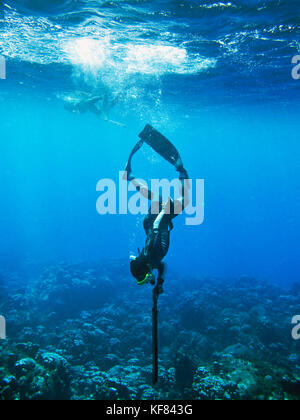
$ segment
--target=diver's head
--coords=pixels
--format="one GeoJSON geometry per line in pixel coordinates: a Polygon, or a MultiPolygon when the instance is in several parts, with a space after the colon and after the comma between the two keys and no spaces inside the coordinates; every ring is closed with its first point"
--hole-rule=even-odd
{"type": "Polygon", "coordinates": [[[138,284],[141,285],[148,283],[154,284],[155,283],[155,279],[154,275],[152,271],[152,267],[147,262],[143,256],[144,255],[140,255],[137,257],[131,257],[130,269],[132,274],[136,279],[138,284]]]}

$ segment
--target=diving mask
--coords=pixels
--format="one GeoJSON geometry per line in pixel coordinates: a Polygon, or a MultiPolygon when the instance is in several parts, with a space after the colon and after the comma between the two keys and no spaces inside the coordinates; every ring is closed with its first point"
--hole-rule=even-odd
{"type": "Polygon", "coordinates": [[[155,277],[153,273],[147,273],[147,274],[144,279],[140,281],[138,280],[137,279],[137,284],[140,285],[144,285],[149,283],[154,284],[155,284],[155,277]]]}

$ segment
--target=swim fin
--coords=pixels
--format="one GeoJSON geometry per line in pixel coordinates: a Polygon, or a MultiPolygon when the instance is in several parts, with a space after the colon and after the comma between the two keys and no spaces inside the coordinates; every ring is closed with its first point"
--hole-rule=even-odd
{"type": "Polygon", "coordinates": [[[179,173],[179,179],[183,180],[189,178],[187,172],[184,168],[182,160],[179,153],[173,144],[169,140],[156,130],[148,124],[147,124],[144,129],[139,135],[141,140],[136,144],[131,153],[128,160],[127,166],[125,171],[131,174],[131,162],[134,155],[143,145],[144,142],[148,144],[154,150],[170,163],[175,166],[176,169],[179,173]]]}
{"type": "Polygon", "coordinates": [[[173,144],[165,137],[155,129],[151,125],[147,124],[144,129],[139,135],[140,138],[151,147],[159,154],[170,163],[175,166],[178,171],[180,171],[183,169],[183,165],[182,160],[179,153],[173,144]]]}

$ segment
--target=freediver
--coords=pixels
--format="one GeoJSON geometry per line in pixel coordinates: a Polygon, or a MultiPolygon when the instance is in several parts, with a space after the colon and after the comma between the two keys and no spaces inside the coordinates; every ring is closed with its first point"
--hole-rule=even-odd
{"type": "Polygon", "coordinates": [[[77,91],[72,94],[63,96],[64,103],[65,109],[71,112],[83,114],[84,113],[89,112],[93,113],[105,121],[125,128],[125,125],[116,121],[111,120],[109,117],[109,113],[115,105],[119,102],[120,97],[121,96],[117,95],[111,98],[107,90],[104,90],[103,95],[95,96],[86,92],[77,91]]]}
{"type": "Polygon", "coordinates": [[[146,235],[146,245],[137,257],[131,257],[130,269],[132,274],[136,279],[138,285],[144,285],[148,283],[155,285],[155,278],[153,271],[158,270],[157,286],[159,294],[163,292],[165,265],[163,261],[168,252],[170,244],[170,234],[173,229],[173,219],[184,210],[189,203],[188,193],[187,192],[190,187],[188,174],[184,167],[180,156],[177,150],[167,139],[148,124],[139,136],[141,139],[137,144],[131,153],[125,170],[124,179],[132,183],[142,195],[150,201],[151,205],[148,213],[144,220],[144,227],[146,235]],[[163,197],[149,190],[146,184],[141,181],[136,179],[132,172],[132,157],[142,146],[145,141],[148,144],[163,157],[173,164],[179,173],[179,182],[180,198],[173,200],[169,198],[168,202],[163,202],[163,197]]]}

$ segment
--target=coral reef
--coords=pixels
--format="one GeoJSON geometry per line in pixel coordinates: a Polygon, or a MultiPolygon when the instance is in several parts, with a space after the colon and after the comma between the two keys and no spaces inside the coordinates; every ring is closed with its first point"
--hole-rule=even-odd
{"type": "Polygon", "coordinates": [[[0,400],[107,399],[227,399],[300,399],[300,368],[299,343],[291,338],[291,318],[300,311],[298,287],[287,290],[246,277],[236,280],[208,278],[180,282],[173,276],[172,287],[166,280],[165,291],[159,301],[160,313],[160,369],[158,386],[151,385],[151,287],[137,288],[128,274],[126,263],[113,261],[97,266],[60,264],[44,268],[41,274],[24,275],[1,271],[1,289],[0,314],[5,316],[7,323],[7,340],[0,341],[0,400]]]}

